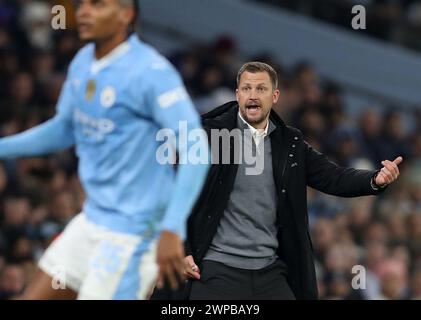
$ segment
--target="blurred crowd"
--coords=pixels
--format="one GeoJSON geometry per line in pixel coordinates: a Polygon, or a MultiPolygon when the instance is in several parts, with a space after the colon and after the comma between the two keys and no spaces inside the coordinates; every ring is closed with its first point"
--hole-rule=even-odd
{"type": "MultiPolygon", "coordinates": [[[[421,108],[403,112],[400,106],[365,106],[363,113],[351,117],[343,100],[343,89],[337,84],[320,78],[311,62],[304,61],[289,69],[266,53],[253,57],[245,57],[237,50],[235,39],[228,36],[221,36],[212,43],[195,45],[183,51],[175,52],[168,57],[180,72],[199,112],[203,113],[225,102],[235,99],[236,73],[243,62],[253,60],[265,61],[275,67],[279,76],[280,100],[274,107],[287,124],[295,126],[302,130],[308,142],[340,165],[368,169],[379,168],[383,159],[392,160],[400,154],[404,159],[399,180],[381,196],[347,199],[328,196],[311,189],[308,194],[311,234],[314,246],[318,282],[321,299],[421,299],[421,108]]],[[[20,293],[33,276],[37,260],[50,242],[61,232],[68,221],[81,210],[85,198],[77,177],[77,160],[72,149],[49,156],[0,162],[0,299],[6,299],[20,293]]],[[[51,31],[51,5],[40,1],[0,1],[0,137],[15,134],[43,122],[54,114],[55,106],[66,72],[67,66],[80,45],[74,29],[51,31]]]]}
{"type": "Polygon", "coordinates": [[[281,6],[284,8],[308,15],[343,27],[352,32],[351,22],[356,13],[352,13],[353,6],[358,5],[363,5],[366,10],[366,30],[362,31],[366,34],[416,50],[421,50],[421,41],[419,41],[421,34],[421,0],[262,0],[268,3],[281,6]]]}

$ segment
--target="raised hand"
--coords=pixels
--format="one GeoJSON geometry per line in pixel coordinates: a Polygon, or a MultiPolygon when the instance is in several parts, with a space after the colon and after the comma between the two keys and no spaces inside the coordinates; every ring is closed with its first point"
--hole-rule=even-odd
{"type": "Polygon", "coordinates": [[[400,174],[398,166],[403,160],[404,159],[400,156],[393,160],[394,161],[385,160],[381,162],[383,166],[380,171],[377,175],[375,179],[375,183],[376,185],[381,187],[390,184],[396,180],[400,174]]]}

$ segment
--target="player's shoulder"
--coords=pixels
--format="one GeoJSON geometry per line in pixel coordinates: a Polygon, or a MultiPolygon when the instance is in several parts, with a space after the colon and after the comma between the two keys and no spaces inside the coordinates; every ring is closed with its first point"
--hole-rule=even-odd
{"type": "Polygon", "coordinates": [[[72,71],[82,67],[82,68],[86,66],[86,63],[91,60],[93,55],[94,49],[94,45],[93,43],[89,43],[81,48],[76,54],[71,62],[69,67],[69,71],[72,71]]]}
{"type": "Polygon", "coordinates": [[[144,42],[137,38],[134,38],[134,44],[135,48],[134,52],[137,61],[142,61],[138,64],[139,70],[143,75],[147,75],[147,78],[154,80],[154,79],[162,77],[172,77],[170,76],[178,77],[178,73],[174,66],[156,49],[148,43],[144,42]]]}

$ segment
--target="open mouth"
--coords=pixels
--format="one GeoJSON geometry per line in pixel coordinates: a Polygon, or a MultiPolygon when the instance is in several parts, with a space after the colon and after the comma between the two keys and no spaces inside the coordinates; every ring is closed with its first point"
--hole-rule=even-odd
{"type": "Polygon", "coordinates": [[[250,104],[245,106],[247,107],[245,108],[250,109],[257,109],[262,107],[258,104],[250,104]]]}
{"type": "Polygon", "coordinates": [[[253,112],[257,111],[261,109],[261,106],[257,105],[258,104],[254,104],[252,105],[247,105],[246,108],[247,111],[251,111],[253,112]]]}

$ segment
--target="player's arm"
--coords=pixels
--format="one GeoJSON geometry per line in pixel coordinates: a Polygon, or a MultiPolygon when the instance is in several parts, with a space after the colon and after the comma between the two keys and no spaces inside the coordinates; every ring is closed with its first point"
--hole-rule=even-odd
{"type": "Polygon", "coordinates": [[[202,189],[209,167],[209,147],[206,135],[202,129],[200,118],[183,86],[181,80],[173,80],[172,85],[166,84],[170,89],[166,91],[164,87],[162,94],[157,96],[157,103],[154,118],[164,128],[172,129],[176,135],[178,141],[187,139],[182,132],[179,132],[179,123],[183,122],[187,124],[187,135],[194,130],[199,129],[203,134],[202,139],[188,140],[185,146],[177,149],[179,158],[174,190],[163,220],[161,224],[161,230],[171,231],[184,239],[185,235],[186,220],[192,209],[194,204],[202,189]],[[193,145],[195,150],[200,150],[205,153],[204,159],[203,163],[193,164],[188,155],[193,145]],[[166,103],[164,97],[168,97],[173,95],[173,102],[166,103]]]}
{"type": "MultiPolygon", "coordinates": [[[[184,148],[178,148],[179,160],[175,182],[174,190],[160,227],[161,231],[161,240],[158,249],[158,263],[160,267],[160,276],[158,286],[162,285],[163,277],[167,277],[172,287],[176,288],[175,270],[182,279],[184,271],[184,253],[182,241],[185,237],[186,222],[195,202],[201,191],[209,168],[209,148],[206,135],[194,141],[188,141],[184,148]],[[205,153],[203,163],[192,164],[187,157],[193,144],[195,149],[205,153]]],[[[188,127],[187,134],[193,130],[202,128],[200,118],[191,101],[177,72],[171,66],[164,70],[153,70],[154,82],[150,91],[153,119],[159,123],[161,127],[171,129],[176,134],[177,140],[186,139],[179,130],[179,124],[182,120],[188,127]]]]}
{"type": "Polygon", "coordinates": [[[42,155],[65,149],[74,145],[74,139],[72,127],[71,115],[72,93],[68,79],[63,85],[57,107],[57,114],[51,119],[42,124],[18,134],[0,139],[0,158],[14,158],[36,156],[42,155]]]}

